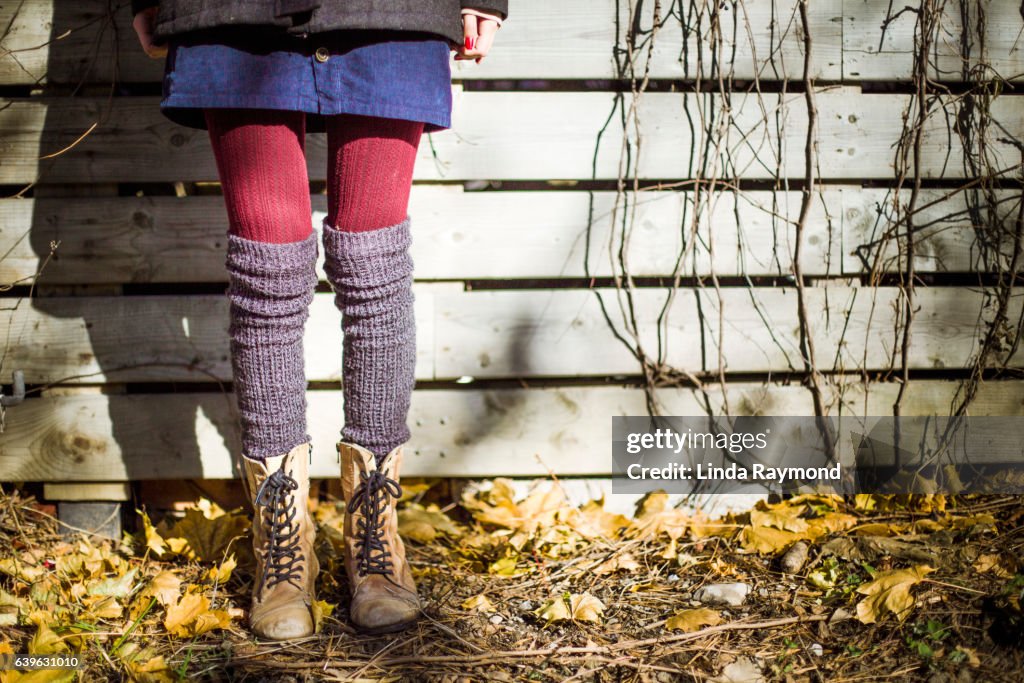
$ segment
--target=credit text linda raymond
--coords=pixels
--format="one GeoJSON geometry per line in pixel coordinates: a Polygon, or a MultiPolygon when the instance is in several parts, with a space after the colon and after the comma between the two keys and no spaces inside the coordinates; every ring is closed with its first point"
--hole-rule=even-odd
{"type": "Polygon", "coordinates": [[[758,463],[743,466],[733,463],[727,466],[715,466],[707,464],[699,464],[691,466],[674,463],[661,467],[644,467],[635,462],[627,468],[626,475],[631,479],[724,480],[761,480],[779,482],[790,481],[827,480],[838,481],[841,477],[841,463],[836,463],[830,467],[774,467],[758,463]]]}

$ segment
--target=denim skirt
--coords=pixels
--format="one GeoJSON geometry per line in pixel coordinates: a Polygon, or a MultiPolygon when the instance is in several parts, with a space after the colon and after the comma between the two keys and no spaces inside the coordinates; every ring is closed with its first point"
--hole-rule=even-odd
{"type": "Polygon", "coordinates": [[[251,26],[186,33],[169,40],[163,83],[162,113],[174,122],[190,127],[206,129],[203,108],[260,108],[307,112],[307,131],[323,132],[325,116],[345,113],[424,122],[424,133],[450,128],[452,110],[450,52],[448,40],[431,33],[379,30],[344,30],[301,37],[251,26]]]}

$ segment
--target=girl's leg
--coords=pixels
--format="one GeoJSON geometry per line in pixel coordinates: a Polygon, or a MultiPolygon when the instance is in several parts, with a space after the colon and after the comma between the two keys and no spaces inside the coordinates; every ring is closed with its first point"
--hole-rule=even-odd
{"type": "Polygon", "coordinates": [[[304,374],[303,333],[317,279],[315,268],[318,246],[311,222],[309,189],[304,151],[305,118],[303,113],[266,110],[207,109],[206,117],[229,218],[229,229],[226,262],[229,278],[230,320],[229,331],[235,391],[241,415],[243,455],[256,461],[285,453],[310,439],[306,427],[306,382],[304,374]]]}
{"type": "Polygon", "coordinates": [[[341,115],[328,118],[328,214],[323,231],[326,274],[335,292],[335,303],[344,316],[343,383],[345,422],[341,439],[372,451],[379,462],[390,452],[410,438],[406,421],[414,380],[416,347],[412,284],[413,265],[409,252],[411,237],[407,210],[416,153],[424,124],[420,122],[352,115],[341,115]]]}

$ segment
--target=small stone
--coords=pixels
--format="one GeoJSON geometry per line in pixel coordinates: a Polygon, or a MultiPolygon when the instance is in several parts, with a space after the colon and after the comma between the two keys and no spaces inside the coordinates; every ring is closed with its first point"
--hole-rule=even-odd
{"type": "Polygon", "coordinates": [[[504,621],[504,617],[499,614],[495,614],[489,619],[490,623],[495,624],[499,624],[504,621]]]}
{"type": "Polygon", "coordinates": [[[523,600],[519,605],[519,609],[524,612],[529,611],[534,611],[534,604],[529,600],[523,600]]]}
{"type": "Polygon", "coordinates": [[[717,677],[709,679],[715,683],[763,683],[765,679],[759,666],[750,658],[742,657],[724,667],[721,674],[717,677]]]}
{"type": "Polygon", "coordinates": [[[818,643],[814,643],[808,647],[808,651],[814,656],[821,657],[824,653],[822,645],[818,643]]]}
{"type": "Polygon", "coordinates": [[[769,596],[769,591],[765,588],[760,588],[759,590],[758,588],[758,593],[759,597],[766,598],[770,597],[769,596]]]}
{"type": "Polygon", "coordinates": [[[670,574],[667,578],[667,581],[671,582],[675,582],[679,580],[679,576],[678,575],[673,573],[674,574],[670,574]]]}
{"type": "Polygon", "coordinates": [[[851,619],[853,618],[853,614],[844,608],[838,608],[830,617],[827,624],[832,624],[851,619]]]}
{"type": "Polygon", "coordinates": [[[735,606],[742,605],[751,589],[748,584],[737,582],[729,583],[711,584],[703,587],[695,593],[695,599],[702,603],[735,606]]]}

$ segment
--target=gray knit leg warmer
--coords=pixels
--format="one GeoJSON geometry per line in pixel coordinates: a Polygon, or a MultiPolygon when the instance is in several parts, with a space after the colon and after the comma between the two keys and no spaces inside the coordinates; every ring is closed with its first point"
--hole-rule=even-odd
{"type": "Polygon", "coordinates": [[[257,460],[282,454],[310,439],[306,426],[306,384],[304,368],[303,336],[309,308],[318,279],[315,268],[319,244],[313,231],[305,240],[289,243],[267,243],[254,241],[229,233],[226,262],[229,278],[230,321],[229,332],[235,392],[241,416],[243,456],[257,460]]]}
{"type": "Polygon", "coordinates": [[[385,228],[361,232],[342,232],[324,223],[323,236],[326,275],[335,292],[335,304],[342,313],[343,347],[343,387],[345,422],[341,434],[342,440],[362,446],[376,454],[378,462],[393,449],[409,440],[410,434],[406,421],[415,380],[416,338],[412,285],[413,264],[409,251],[411,240],[409,216],[401,222],[385,228]]]}

